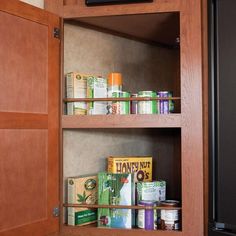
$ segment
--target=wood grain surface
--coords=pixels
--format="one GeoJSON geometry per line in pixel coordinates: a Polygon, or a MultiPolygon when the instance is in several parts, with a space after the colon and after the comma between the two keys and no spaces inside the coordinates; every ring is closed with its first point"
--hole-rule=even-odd
{"type": "Polygon", "coordinates": [[[59,55],[60,41],[53,36],[54,27],[59,28],[59,18],[52,14],[16,0],[1,0],[0,5],[0,17],[1,49],[0,66],[0,76],[1,97],[0,108],[0,132],[2,139],[0,146],[1,157],[0,162],[0,197],[2,205],[0,212],[0,236],[42,236],[59,230],[59,219],[52,214],[53,208],[59,205],[59,90],[59,72],[60,66],[59,55]]]}
{"type": "MultiPolygon", "coordinates": [[[[181,147],[177,148],[181,153],[181,174],[182,204],[182,232],[152,232],[133,230],[99,229],[90,227],[80,228],[62,227],[61,234],[76,235],[125,235],[143,235],[155,235],[159,234],[163,235],[202,236],[204,235],[204,178],[203,139],[204,135],[203,130],[203,81],[203,73],[202,20],[202,4],[201,0],[184,1],[156,0],[150,3],[108,6],[86,7],[83,1],[79,0],[68,5],[61,5],[61,9],[60,14],[66,19],[79,19],[85,17],[119,16],[133,14],[142,14],[168,12],[180,12],[180,84],[181,106],[180,124],[181,130],[181,147]]],[[[62,121],[62,127],[67,128],[70,126],[65,124],[71,124],[71,128],[76,127],[85,127],[89,128],[104,127],[123,127],[127,128],[132,127],[142,127],[146,125],[150,127],[172,127],[168,121],[171,116],[167,116],[158,124],[158,117],[155,122],[154,119],[148,116],[146,121],[136,115],[136,122],[134,117],[127,116],[127,118],[116,117],[112,122],[105,117],[96,117],[76,118],[63,116],[62,121]],[[76,125],[79,121],[82,125],[76,125]],[[136,125],[132,126],[133,122],[136,125]]],[[[176,126],[176,118],[170,122],[176,126]]]]}

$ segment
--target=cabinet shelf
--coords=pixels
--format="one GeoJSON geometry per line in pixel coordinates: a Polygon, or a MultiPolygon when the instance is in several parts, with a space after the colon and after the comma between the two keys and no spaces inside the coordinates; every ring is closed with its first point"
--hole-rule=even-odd
{"type": "Polygon", "coordinates": [[[62,118],[62,128],[66,129],[77,128],[181,128],[181,114],[153,114],[149,115],[137,114],[132,114],[130,115],[73,115],[75,116],[63,115],[62,118]]]}

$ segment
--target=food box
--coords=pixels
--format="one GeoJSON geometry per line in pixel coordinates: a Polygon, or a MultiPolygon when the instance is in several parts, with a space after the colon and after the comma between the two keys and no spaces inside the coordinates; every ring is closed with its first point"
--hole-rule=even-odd
{"type": "MultiPolygon", "coordinates": [[[[113,174],[105,172],[98,173],[98,204],[105,205],[134,205],[134,198],[135,190],[133,178],[133,174],[113,174]]],[[[134,224],[135,219],[133,210],[130,209],[98,208],[98,227],[119,228],[126,228],[130,229],[134,224]]]]}
{"type": "MultiPolygon", "coordinates": [[[[68,189],[68,203],[71,204],[97,204],[97,177],[96,175],[92,175],[90,176],[72,177],[67,179],[68,189]]],[[[93,209],[83,208],[77,208],[69,207],[68,210],[68,225],[75,225],[79,226],[89,224],[97,221],[97,211],[93,209]]]]}
{"type": "MultiPolygon", "coordinates": [[[[87,79],[87,98],[107,98],[107,79],[100,77],[92,77],[92,76],[87,79]]],[[[88,102],[87,105],[87,113],[91,115],[107,114],[107,102],[105,101],[96,101],[92,102],[88,102]]]]}
{"type": "MultiPolygon", "coordinates": [[[[90,76],[75,72],[69,72],[71,73],[67,73],[65,78],[66,82],[66,97],[69,98],[86,98],[87,86],[87,78],[91,77],[90,76]]],[[[87,112],[87,106],[86,102],[68,102],[67,105],[67,115],[85,115],[87,112]]]]}
{"type": "Polygon", "coordinates": [[[138,202],[142,200],[161,201],[167,200],[166,199],[166,182],[164,181],[153,181],[151,182],[138,182],[137,185],[137,200],[138,202]]]}
{"type": "Polygon", "coordinates": [[[142,181],[152,181],[152,157],[148,156],[110,156],[108,159],[108,172],[113,173],[134,173],[134,178],[135,182],[142,181]]]}

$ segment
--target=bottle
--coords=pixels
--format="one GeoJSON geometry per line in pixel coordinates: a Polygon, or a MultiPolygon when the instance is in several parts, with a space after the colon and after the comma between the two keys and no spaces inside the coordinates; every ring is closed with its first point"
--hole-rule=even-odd
{"type": "MultiPolygon", "coordinates": [[[[122,90],[122,77],[121,73],[110,73],[108,77],[108,98],[112,98],[113,96],[112,97],[113,92],[121,92],[122,90]]],[[[112,114],[112,102],[110,101],[109,100],[107,108],[108,112],[107,114],[112,114]]]]}

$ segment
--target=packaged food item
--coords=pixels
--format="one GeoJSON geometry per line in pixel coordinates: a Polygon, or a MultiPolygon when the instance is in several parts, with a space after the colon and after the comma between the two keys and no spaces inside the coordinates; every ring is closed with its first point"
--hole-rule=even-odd
{"type": "MultiPolygon", "coordinates": [[[[112,104],[112,114],[130,114],[130,101],[113,101],[112,104]]],[[[112,97],[117,98],[129,98],[131,93],[127,92],[121,91],[123,92],[114,92],[112,93],[112,97]]]]}
{"type": "MultiPolygon", "coordinates": [[[[95,77],[91,76],[87,78],[87,98],[107,98],[107,79],[100,77],[95,77]]],[[[106,114],[107,112],[107,102],[99,101],[95,101],[93,102],[88,102],[87,105],[87,114],[93,115],[106,114]]]]}
{"type": "MultiPolygon", "coordinates": [[[[68,178],[67,182],[68,186],[68,203],[75,204],[97,204],[97,175],[93,175],[89,176],[85,176],[75,177],[68,178]]],[[[69,207],[68,210],[68,225],[79,226],[88,224],[93,223],[97,221],[97,210],[93,209],[83,208],[79,208],[69,207]]]]}
{"type": "Polygon", "coordinates": [[[134,178],[135,182],[142,181],[152,181],[152,157],[148,156],[110,156],[108,159],[108,172],[113,173],[134,173],[134,178]]]}
{"type": "MultiPolygon", "coordinates": [[[[113,91],[114,92],[121,92],[122,90],[122,77],[121,73],[110,73],[108,77],[108,98],[112,98],[113,91]]],[[[112,103],[110,100],[108,103],[107,112],[108,114],[112,114],[112,103]]]]}
{"type": "MultiPolygon", "coordinates": [[[[86,98],[87,86],[87,78],[90,76],[75,72],[69,72],[71,73],[67,73],[65,77],[66,83],[66,97],[69,98],[86,98]]],[[[67,115],[86,115],[87,111],[86,102],[68,102],[67,105],[67,115]]]]}
{"type": "MultiPolygon", "coordinates": [[[[131,101],[131,114],[138,114],[138,101],[131,101]]],[[[138,94],[131,94],[131,97],[136,98],[138,97],[138,94]]]]}
{"type": "MultiPolygon", "coordinates": [[[[174,111],[174,101],[172,100],[168,100],[168,99],[166,100],[160,100],[157,102],[157,106],[158,114],[166,114],[173,113],[174,111]]],[[[158,91],[157,94],[158,97],[165,98],[173,97],[173,93],[170,91],[158,91]]]]}
{"type": "Polygon", "coordinates": [[[166,200],[166,182],[164,181],[153,181],[151,182],[138,182],[137,185],[137,200],[138,202],[143,200],[158,201],[162,201],[166,200]]]}
{"type": "MultiPolygon", "coordinates": [[[[141,114],[156,114],[157,112],[157,102],[156,100],[153,100],[149,101],[138,101],[138,113],[141,114]]],[[[139,92],[138,93],[138,97],[157,98],[156,92],[150,91],[141,91],[139,92]]]]}
{"type": "MultiPolygon", "coordinates": [[[[137,226],[146,230],[152,230],[157,229],[157,211],[153,209],[140,209],[139,211],[138,209],[137,222],[137,226]]],[[[143,200],[138,203],[139,206],[148,206],[153,207],[157,205],[156,202],[157,201],[146,200],[148,201],[143,200]]]]}
{"type": "MultiPolygon", "coordinates": [[[[165,230],[180,230],[180,210],[167,210],[162,209],[161,212],[161,216],[160,229],[165,230]]],[[[179,201],[173,200],[168,200],[161,202],[161,206],[170,207],[178,207],[179,205],[179,201]]]]}
{"type": "MultiPolygon", "coordinates": [[[[135,191],[133,178],[133,174],[113,174],[105,172],[98,173],[98,204],[105,205],[134,205],[134,193],[135,191]]],[[[98,227],[119,228],[126,228],[130,229],[134,224],[134,214],[133,210],[129,209],[118,209],[98,208],[98,227]]]]}

